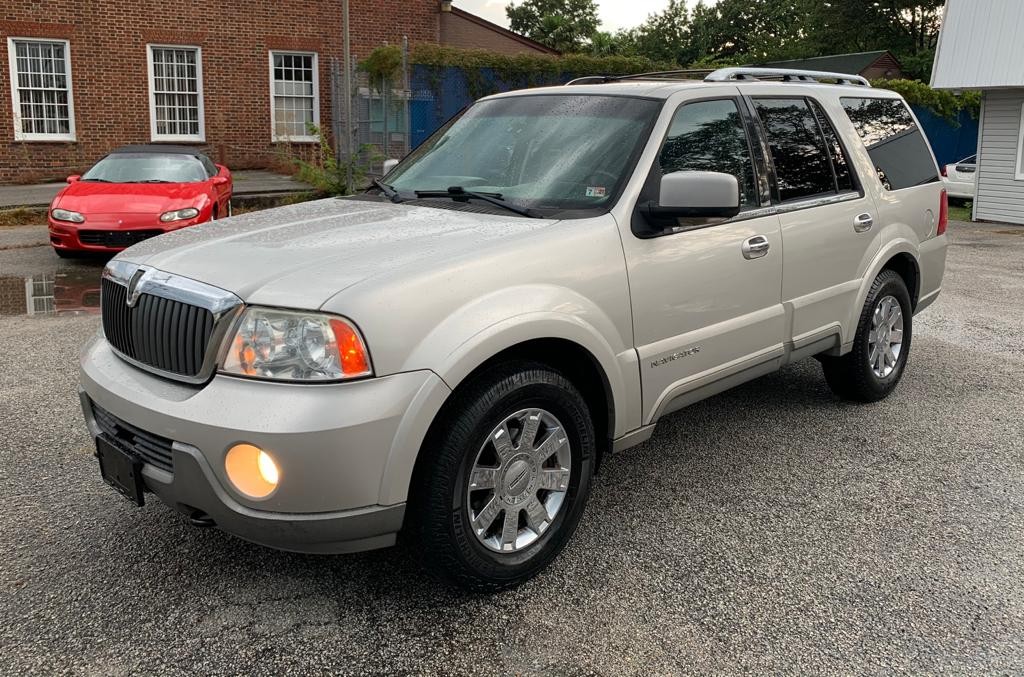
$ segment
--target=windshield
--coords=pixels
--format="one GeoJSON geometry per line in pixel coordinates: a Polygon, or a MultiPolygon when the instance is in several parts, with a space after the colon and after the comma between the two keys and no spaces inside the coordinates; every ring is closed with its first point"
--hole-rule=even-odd
{"type": "Polygon", "coordinates": [[[180,154],[116,153],[102,159],[80,178],[84,181],[99,181],[117,183],[169,182],[179,183],[202,182],[208,178],[202,163],[196,157],[180,154]]]}
{"type": "Polygon", "coordinates": [[[483,101],[471,107],[460,119],[421,145],[387,177],[387,181],[398,193],[445,191],[451,187],[497,196],[522,208],[567,210],[605,208],[615,199],[633,169],[660,108],[660,101],[629,97],[557,95],[526,95],[483,101]]]}

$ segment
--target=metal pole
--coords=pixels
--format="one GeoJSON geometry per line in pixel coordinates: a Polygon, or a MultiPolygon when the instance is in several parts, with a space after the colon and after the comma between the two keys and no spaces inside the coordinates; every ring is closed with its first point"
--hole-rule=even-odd
{"type": "Polygon", "coordinates": [[[403,158],[409,153],[411,140],[410,101],[411,94],[410,89],[409,54],[409,41],[407,36],[403,36],[402,43],[402,72],[403,118],[405,125],[403,131],[403,158]]]}
{"type": "Polygon", "coordinates": [[[353,154],[351,146],[352,134],[352,82],[350,24],[349,0],[342,1],[343,24],[344,74],[343,76],[345,120],[344,132],[344,145],[346,173],[346,193],[353,193],[352,158],[353,154]]]}

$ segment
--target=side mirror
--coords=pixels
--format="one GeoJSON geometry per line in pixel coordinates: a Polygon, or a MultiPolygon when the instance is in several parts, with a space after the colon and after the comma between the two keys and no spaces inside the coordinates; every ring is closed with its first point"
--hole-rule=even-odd
{"type": "Polygon", "coordinates": [[[212,178],[212,185],[218,186],[227,185],[228,181],[227,177],[221,176],[216,176],[212,178]]]}
{"type": "Polygon", "coordinates": [[[72,184],[77,182],[81,179],[80,175],[72,175],[67,177],[66,181],[68,184],[72,184]]]}
{"type": "Polygon", "coordinates": [[[399,159],[386,159],[383,164],[383,176],[389,174],[399,163],[399,159]]]}
{"type": "Polygon", "coordinates": [[[740,213],[740,187],[736,177],[727,173],[696,171],[679,171],[664,175],[661,180],[659,201],[655,204],[652,200],[644,206],[643,211],[651,223],[663,227],[676,226],[679,218],[698,218],[712,220],[727,220],[740,213]]]}

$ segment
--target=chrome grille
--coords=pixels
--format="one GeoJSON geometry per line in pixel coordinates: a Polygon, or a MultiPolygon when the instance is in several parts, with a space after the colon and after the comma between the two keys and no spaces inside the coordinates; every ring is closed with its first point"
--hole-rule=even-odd
{"type": "Polygon", "coordinates": [[[92,402],[92,408],[95,421],[102,432],[143,461],[169,472],[173,472],[172,440],[144,431],[120,419],[92,402]]]}
{"type": "Polygon", "coordinates": [[[103,326],[106,337],[114,348],[129,358],[163,371],[190,377],[198,376],[202,369],[206,352],[214,329],[214,315],[206,309],[174,300],[143,293],[132,308],[127,305],[127,287],[105,277],[102,281],[101,301],[103,312],[103,326]]]}

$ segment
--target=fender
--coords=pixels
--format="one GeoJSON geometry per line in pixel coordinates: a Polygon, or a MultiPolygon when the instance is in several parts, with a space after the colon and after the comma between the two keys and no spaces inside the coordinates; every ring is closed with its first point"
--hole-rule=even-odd
{"type": "Polygon", "coordinates": [[[530,340],[555,338],[573,342],[588,351],[603,372],[609,386],[614,410],[613,435],[617,438],[640,425],[640,383],[635,350],[626,344],[614,322],[594,304],[572,290],[552,285],[518,285],[484,296],[460,308],[443,320],[411,351],[402,371],[431,369],[440,378],[418,394],[403,421],[400,432],[391,448],[380,488],[380,504],[391,504],[405,501],[416,460],[429,427],[452,391],[478,367],[498,353],[530,340]]]}
{"type": "Polygon", "coordinates": [[[639,370],[627,368],[637,361],[630,337],[623,336],[615,322],[594,303],[573,290],[553,285],[531,284],[504,288],[462,306],[436,326],[409,354],[404,370],[431,368],[453,390],[475,369],[501,351],[530,340],[552,338],[570,341],[587,350],[601,368],[610,387],[616,412],[615,431],[617,436],[627,431],[628,417],[623,414],[629,410],[627,397],[639,389],[639,370]]]}
{"type": "MultiPolygon", "coordinates": [[[[895,255],[907,253],[911,256],[919,269],[919,247],[916,234],[910,227],[903,224],[897,224],[886,229],[886,231],[896,230],[896,233],[889,232],[883,240],[884,244],[871,260],[862,279],[855,303],[849,312],[843,324],[843,341],[842,352],[846,354],[852,345],[860,316],[872,283],[885,266],[895,255]]],[[[910,290],[912,296],[916,290],[910,290]]]]}

